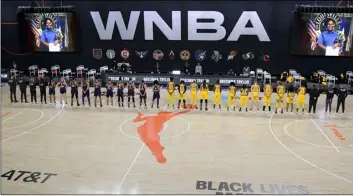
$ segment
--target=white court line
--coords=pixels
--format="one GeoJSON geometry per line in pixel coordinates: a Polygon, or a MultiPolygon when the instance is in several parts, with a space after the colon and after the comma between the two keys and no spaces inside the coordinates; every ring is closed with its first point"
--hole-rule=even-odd
{"type": "MultiPolygon", "coordinates": [[[[321,145],[308,142],[307,142],[303,140],[299,139],[288,132],[287,128],[288,126],[289,125],[293,123],[298,121],[299,120],[295,120],[293,121],[292,121],[286,124],[284,128],[286,134],[297,141],[300,142],[310,145],[312,145],[318,147],[332,148],[332,146],[330,145],[321,145]]],[[[336,147],[339,148],[343,148],[340,146],[336,147]]]]}
{"type": "Polygon", "coordinates": [[[40,120],[44,117],[44,113],[40,110],[34,109],[30,109],[34,111],[39,111],[41,114],[41,116],[37,119],[26,124],[13,127],[2,129],[3,131],[8,130],[15,129],[27,126],[36,122],[40,120]]]}
{"type": "MultiPolygon", "coordinates": [[[[119,193],[121,188],[121,187],[126,179],[130,171],[135,163],[137,159],[141,153],[143,149],[145,146],[145,144],[143,143],[140,149],[136,155],[133,161],[130,165],[127,171],[121,181],[117,189],[118,189],[119,193]]],[[[166,104],[165,107],[163,109],[164,111],[167,107],[167,106],[166,104]]]]}
{"type": "MultiPolygon", "coordinates": [[[[17,116],[22,114],[24,111],[22,112],[20,112],[7,118],[1,122],[3,123],[17,116]]],[[[26,111],[26,110],[25,109],[25,111],[26,111]]]]}
{"type": "Polygon", "coordinates": [[[311,117],[311,120],[323,135],[329,142],[338,153],[340,153],[340,151],[338,149],[328,137],[319,126],[311,117]]]}
{"type": "Polygon", "coordinates": [[[130,165],[127,171],[121,181],[118,187],[118,190],[121,195],[120,191],[121,187],[128,175],[130,171],[135,163],[137,159],[141,153],[145,145],[146,144],[142,144],[142,145],[140,149],[136,155],[133,161],[130,165]]]}
{"type": "Polygon", "coordinates": [[[278,143],[286,150],[295,156],[299,159],[308,164],[328,174],[337,178],[353,184],[353,181],[347,179],[336,174],[330,172],[318,166],[303,158],[299,155],[294,152],[281,142],[275,134],[272,128],[272,119],[274,115],[273,113],[270,118],[268,123],[270,131],[273,136],[278,143]]]}
{"type": "Polygon", "coordinates": [[[55,119],[58,115],[59,117],[59,114],[63,111],[65,104],[63,104],[59,112],[54,116],[47,121],[34,128],[30,130],[14,136],[1,141],[1,143],[8,141],[21,136],[31,132],[37,129],[38,129],[48,123],[55,119]]]}

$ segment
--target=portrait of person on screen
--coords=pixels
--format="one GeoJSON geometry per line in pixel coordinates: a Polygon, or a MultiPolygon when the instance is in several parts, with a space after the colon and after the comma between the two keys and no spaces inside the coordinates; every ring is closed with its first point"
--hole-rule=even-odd
{"type": "Polygon", "coordinates": [[[334,20],[330,19],[328,19],[325,24],[326,28],[326,30],[322,32],[318,38],[318,42],[317,40],[318,45],[322,50],[326,52],[326,55],[329,55],[338,56],[339,52],[339,48],[342,47],[343,44],[342,43],[339,39],[339,35],[336,31],[336,23],[334,20]],[[337,53],[337,55],[334,54],[337,53]]]}
{"type": "Polygon", "coordinates": [[[59,52],[61,49],[61,45],[60,47],[61,41],[61,40],[57,38],[57,32],[53,25],[53,23],[52,19],[48,18],[45,18],[44,22],[45,26],[45,28],[43,29],[41,34],[35,38],[37,47],[40,48],[43,44],[46,51],[47,50],[51,52],[59,52]]]}

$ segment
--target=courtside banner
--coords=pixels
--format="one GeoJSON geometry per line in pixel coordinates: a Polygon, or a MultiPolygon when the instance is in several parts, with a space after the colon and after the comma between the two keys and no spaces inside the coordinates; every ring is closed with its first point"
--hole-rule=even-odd
{"type": "MultiPolygon", "coordinates": [[[[160,196],[172,196],[170,195],[177,196],[195,196],[195,195],[199,196],[220,195],[230,195],[228,194],[109,194],[103,195],[105,194],[100,195],[96,194],[87,194],[87,196],[92,196],[92,195],[97,196],[116,195],[137,195],[135,196],[142,195],[140,196],[145,195],[155,196],[153,195],[160,196]]],[[[291,196],[295,195],[308,196],[314,196],[312,195],[319,196],[327,196],[338,195],[342,195],[353,196],[353,194],[326,194],[328,195],[322,194],[312,194],[308,195],[294,194],[293,195],[287,194],[249,194],[233,194],[236,195],[258,195],[275,196],[279,195],[284,196],[291,196]]],[[[79,195],[82,196],[86,196],[85,194],[76,194],[72,195],[68,194],[65,194],[65,196],[75,196],[79,195]]],[[[29,195],[10,195],[13,196],[31,196],[29,195]]],[[[50,196],[62,196],[63,194],[59,195],[47,195],[50,196]]],[[[46,196],[45,194],[37,194],[37,195],[46,196]]],[[[7,194],[3,194],[1,195],[5,195],[7,194]]],[[[35,196],[37,196],[36,195],[32,195],[35,196]]]]}
{"type": "Polygon", "coordinates": [[[131,75],[125,74],[127,75],[122,75],[108,74],[105,78],[105,82],[110,81],[115,82],[113,83],[118,82],[120,78],[124,82],[128,82],[130,78],[136,82],[138,83],[142,81],[142,80],[147,84],[153,84],[154,81],[158,81],[160,85],[161,84],[166,84],[170,81],[170,77],[173,77],[174,81],[174,82],[178,83],[183,80],[186,84],[191,84],[189,83],[195,82],[199,84],[203,83],[204,79],[208,84],[215,84],[217,80],[219,80],[221,85],[228,85],[232,82],[234,82],[237,86],[241,86],[245,85],[250,86],[251,84],[251,79],[252,78],[239,76],[240,77],[224,76],[199,76],[177,75],[131,75]]]}

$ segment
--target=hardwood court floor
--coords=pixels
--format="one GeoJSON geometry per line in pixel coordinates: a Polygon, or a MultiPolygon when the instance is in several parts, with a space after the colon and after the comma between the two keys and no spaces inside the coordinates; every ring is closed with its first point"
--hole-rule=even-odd
{"type": "MultiPolygon", "coordinates": [[[[316,116],[290,114],[276,115],[250,112],[246,113],[219,111],[191,111],[172,118],[164,124],[160,144],[166,148],[163,153],[167,160],[165,164],[159,163],[148,147],[142,143],[137,131],[156,128],[162,121],[157,119],[144,127],[142,122],[133,122],[139,111],[145,115],[155,115],[161,110],[106,107],[101,108],[52,105],[10,104],[8,88],[4,87],[2,93],[2,194],[214,194],[218,192],[226,193],[289,194],[353,194],[353,99],[349,96],[346,102],[346,115],[324,115],[324,95],[319,98],[318,110],[316,116]]],[[[166,95],[163,91],[161,107],[165,108],[166,95]]],[[[147,137],[153,140],[154,133],[150,131],[147,137]]],[[[158,150],[158,145],[149,147],[158,150]]],[[[181,110],[170,110],[175,113],[181,110]]]]}

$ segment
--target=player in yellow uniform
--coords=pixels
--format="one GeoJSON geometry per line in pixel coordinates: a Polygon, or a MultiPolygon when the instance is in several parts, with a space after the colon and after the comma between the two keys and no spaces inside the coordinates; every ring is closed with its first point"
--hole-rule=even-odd
{"type": "Polygon", "coordinates": [[[231,82],[229,87],[228,90],[228,94],[227,109],[229,112],[229,108],[232,107],[235,112],[236,93],[236,89],[235,84],[234,82],[231,82]]]}
{"type": "Polygon", "coordinates": [[[298,91],[297,106],[297,113],[298,113],[300,108],[302,109],[302,113],[304,113],[305,101],[306,88],[302,86],[300,87],[299,87],[298,91]]]}
{"type": "Polygon", "coordinates": [[[171,103],[173,105],[173,109],[175,104],[175,99],[174,95],[175,87],[174,79],[175,78],[171,77],[167,87],[168,93],[168,101],[167,106],[168,108],[171,103]]]}
{"type": "Polygon", "coordinates": [[[200,94],[200,110],[202,110],[203,101],[205,101],[205,109],[207,112],[208,108],[208,90],[209,92],[208,86],[205,79],[204,81],[203,79],[203,83],[201,84],[200,91],[201,91],[200,94]]]}
{"type": "Polygon", "coordinates": [[[290,105],[291,107],[291,112],[293,112],[294,99],[295,97],[294,88],[292,87],[291,86],[288,90],[286,104],[286,111],[287,113],[290,105]]]}
{"type": "Polygon", "coordinates": [[[251,98],[252,102],[250,110],[252,111],[253,107],[253,105],[256,105],[257,111],[259,111],[259,104],[258,106],[259,98],[260,90],[260,86],[256,80],[253,85],[251,87],[251,98]]]}
{"type": "Polygon", "coordinates": [[[214,86],[214,102],[213,109],[215,109],[216,105],[218,105],[220,110],[221,108],[221,93],[222,91],[221,86],[219,80],[217,80],[215,85],[214,86]]]}
{"type": "Polygon", "coordinates": [[[191,106],[196,108],[197,109],[198,109],[197,104],[197,100],[198,84],[197,86],[196,81],[193,81],[190,86],[190,98],[191,106]]]}
{"type": "Polygon", "coordinates": [[[244,84],[241,90],[240,91],[240,107],[239,111],[241,111],[244,106],[247,109],[245,110],[247,113],[248,109],[248,101],[249,99],[248,94],[248,90],[245,84],[244,84]]]}
{"type": "Polygon", "coordinates": [[[282,82],[279,82],[279,83],[276,89],[277,94],[276,97],[276,109],[275,114],[277,114],[278,107],[282,108],[281,109],[281,113],[283,114],[284,102],[285,88],[282,84],[282,82]]]}
{"type": "Polygon", "coordinates": [[[264,87],[264,97],[263,106],[263,110],[264,112],[267,106],[268,108],[268,110],[271,111],[271,104],[273,89],[270,83],[267,81],[264,87]]]}
{"type": "Polygon", "coordinates": [[[183,101],[183,106],[185,110],[186,108],[186,89],[185,82],[182,80],[181,80],[179,85],[178,88],[179,95],[178,108],[180,108],[181,101],[183,101]]]}

